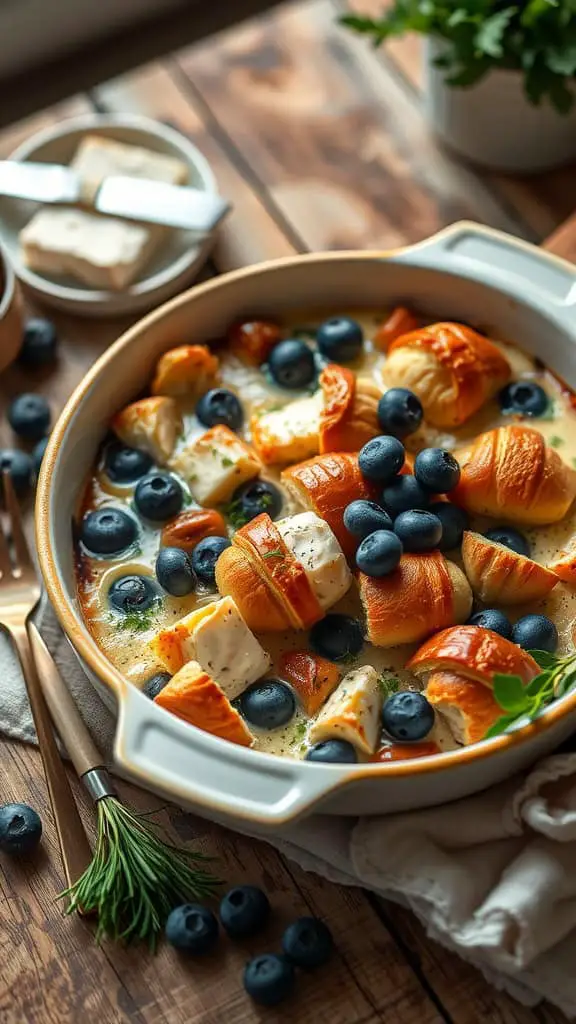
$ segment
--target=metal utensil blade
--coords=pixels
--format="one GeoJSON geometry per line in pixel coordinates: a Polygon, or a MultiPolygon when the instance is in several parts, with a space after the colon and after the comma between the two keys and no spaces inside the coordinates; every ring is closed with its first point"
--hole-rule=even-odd
{"type": "Polygon", "coordinates": [[[11,161],[0,161],[0,195],[31,200],[42,203],[76,203],[80,200],[81,184],[77,175],[71,168],[54,164],[11,161]]]}
{"type": "Polygon", "coordinates": [[[178,186],[125,176],[110,176],[102,182],[93,204],[99,212],[125,218],[194,231],[203,236],[212,232],[231,207],[222,197],[209,192],[185,186],[178,186]]]}

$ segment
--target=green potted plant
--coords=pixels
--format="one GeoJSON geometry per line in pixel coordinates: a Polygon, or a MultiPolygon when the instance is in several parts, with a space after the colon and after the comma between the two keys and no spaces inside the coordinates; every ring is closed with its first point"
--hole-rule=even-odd
{"type": "Polygon", "coordinates": [[[424,103],[429,123],[438,136],[459,154],[479,164],[505,171],[536,172],[576,159],[576,0],[397,0],[393,0],[379,19],[350,13],[341,21],[353,30],[371,37],[376,46],[410,31],[425,36],[424,103]]]}

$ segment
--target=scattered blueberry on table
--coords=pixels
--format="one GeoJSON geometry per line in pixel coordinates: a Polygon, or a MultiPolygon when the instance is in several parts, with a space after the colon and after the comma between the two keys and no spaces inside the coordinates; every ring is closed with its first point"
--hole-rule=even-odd
{"type": "Polygon", "coordinates": [[[304,342],[298,339],[287,339],[280,342],[273,348],[269,358],[268,368],[273,381],[280,386],[292,390],[304,388],[311,384],[314,380],[316,375],[316,368],[313,352],[304,342]]]}
{"type": "Polygon", "coordinates": [[[31,457],[34,473],[37,478],[39,474],[43,458],[48,444],[49,438],[45,437],[38,442],[33,449],[31,457]]]}
{"type": "Polygon", "coordinates": [[[427,510],[430,504],[430,492],[419,483],[413,475],[403,475],[397,477],[382,490],[382,505],[393,519],[403,512],[416,509],[427,510]]]}
{"type": "Polygon", "coordinates": [[[136,521],[129,513],[122,509],[111,506],[105,506],[89,512],[83,518],[80,530],[80,538],[85,547],[93,554],[106,555],[116,555],[130,547],[136,540],[138,533],[136,521]]]}
{"type": "Polygon", "coordinates": [[[50,427],[51,418],[50,409],[46,399],[40,395],[32,393],[23,393],[14,399],[9,406],[7,415],[10,425],[15,433],[24,440],[31,441],[38,441],[46,435],[50,427]]]}
{"type": "Polygon", "coordinates": [[[511,383],[501,390],[498,397],[501,410],[505,414],[514,414],[529,417],[539,417],[544,415],[549,407],[549,399],[545,391],[537,384],[532,381],[522,380],[511,383]]]}
{"type": "Polygon", "coordinates": [[[310,644],[313,650],[321,656],[335,662],[359,654],[362,649],[364,641],[361,627],[358,621],[350,616],[337,613],[330,613],[313,626],[309,635],[310,644]]]}
{"type": "Polygon", "coordinates": [[[383,433],[392,435],[401,439],[417,430],[423,420],[423,409],[420,400],[413,392],[403,388],[391,388],[383,394],[379,401],[378,408],[378,420],[383,433]]]}
{"type": "Polygon", "coordinates": [[[167,940],[173,947],[182,952],[199,955],[204,954],[212,950],[218,941],[219,933],[218,921],[213,913],[207,908],[199,904],[185,904],[173,909],[167,920],[165,931],[167,940]]]}
{"type": "Polygon", "coordinates": [[[334,946],[331,932],[325,923],[316,917],[301,917],[289,925],[283,934],[282,946],[285,956],[295,965],[305,970],[319,967],[328,962],[332,955],[334,946]]]}
{"type": "Polygon", "coordinates": [[[461,545],[464,531],[469,528],[469,519],[467,513],[459,507],[447,501],[438,501],[430,504],[429,509],[440,521],[442,526],[442,537],[438,546],[441,552],[451,551],[461,545]]]}
{"type": "Polygon", "coordinates": [[[412,509],[399,514],[394,521],[394,530],[401,542],[405,551],[414,553],[427,552],[439,547],[442,537],[442,524],[440,519],[428,510],[412,509]]]}
{"type": "Polygon", "coordinates": [[[512,638],[512,624],[506,615],[498,609],[485,609],[473,614],[468,620],[467,624],[490,630],[509,640],[512,638]]]}
{"type": "Polygon", "coordinates": [[[345,509],[343,517],[344,525],[349,532],[355,536],[363,538],[378,530],[392,530],[392,521],[389,515],[375,502],[359,499],[350,503],[345,509]]]}
{"type": "Polygon", "coordinates": [[[231,545],[230,540],[226,537],[209,536],[201,540],[196,546],[191,554],[192,567],[198,579],[203,583],[211,587],[215,587],[215,567],[219,557],[223,550],[231,545]]]}
{"type": "Polygon", "coordinates": [[[269,901],[262,889],[251,885],[238,885],[229,890],[223,897],[220,903],[219,912],[220,920],[223,928],[230,937],[237,939],[249,937],[255,934],[264,927],[268,920],[271,910],[269,901]]]}
{"type": "Polygon", "coordinates": [[[358,456],[358,465],[363,476],[368,480],[385,485],[395,478],[404,464],[405,458],[405,448],[401,441],[393,436],[381,435],[370,440],[361,449],[358,456]]]}
{"type": "Polygon", "coordinates": [[[278,679],[269,678],[253,683],[243,692],[238,701],[241,712],[243,716],[249,724],[259,728],[270,730],[284,726],[293,718],[296,710],[296,702],[294,694],[290,687],[284,682],[278,679]]]}
{"type": "Polygon", "coordinates": [[[160,585],[170,596],[181,597],[187,596],[194,591],[196,584],[196,577],[189,556],[184,550],[174,547],[162,547],[158,553],[155,568],[157,578],[160,585]]]}
{"type": "Polygon", "coordinates": [[[181,510],[183,503],[183,493],[182,488],[178,481],[168,473],[158,470],[147,474],[139,480],[134,493],[134,505],[141,516],[154,522],[164,522],[176,516],[181,510]]]}
{"type": "Polygon", "coordinates": [[[358,758],[356,750],[352,744],[344,740],[332,739],[319,742],[308,749],[304,760],[320,763],[345,763],[352,764],[357,763],[358,758]]]}
{"type": "Polygon", "coordinates": [[[18,497],[24,497],[31,486],[33,474],[33,462],[30,456],[26,453],[17,449],[0,449],[0,478],[2,473],[7,472],[9,475],[15,492],[18,497]]]}
{"type": "Polygon", "coordinates": [[[530,557],[531,551],[529,543],[526,537],[519,531],[512,527],[506,526],[500,526],[487,530],[484,535],[488,539],[498,543],[523,556],[530,557]]]}
{"type": "Polygon", "coordinates": [[[171,676],[168,672],[160,671],[151,676],[145,683],[142,688],[142,692],[148,697],[153,700],[158,695],[171,679],[171,676]]]}
{"type": "Polygon", "coordinates": [[[108,592],[108,599],[114,608],[126,614],[146,612],[157,602],[158,595],[153,583],[148,577],[133,574],[116,579],[112,584],[108,592]]]}
{"type": "Polygon", "coordinates": [[[270,1007],[277,1005],[285,1000],[292,994],[295,984],[295,976],[294,967],[287,958],[276,954],[266,953],[257,956],[250,960],[245,967],[243,979],[245,990],[257,1004],[270,1007]]]}
{"type": "Polygon", "coordinates": [[[434,710],[424,695],[420,692],[407,690],[395,693],[388,697],[383,706],[382,713],[382,721],[384,729],[392,738],[403,742],[418,741],[424,739],[431,730],[434,724],[434,710]]]}
{"type": "Polygon", "coordinates": [[[512,640],[524,650],[539,650],[554,654],[557,650],[559,639],[556,626],[547,616],[540,614],[529,614],[519,619],[512,627],[512,640]]]}
{"type": "Polygon", "coordinates": [[[396,533],[389,530],[377,530],[362,540],[356,553],[356,565],[359,570],[370,577],[379,578],[387,575],[397,568],[403,552],[403,545],[400,538],[396,533]]]}
{"type": "Polygon", "coordinates": [[[106,474],[115,483],[128,484],[137,481],[151,470],[153,463],[152,457],[148,453],[127,446],[118,441],[112,441],[106,449],[104,462],[106,474]]]}
{"type": "Polygon", "coordinates": [[[273,520],[281,513],[283,501],[282,495],[278,487],[270,481],[258,479],[243,484],[234,492],[230,504],[236,510],[240,519],[247,523],[260,514],[267,513],[273,520]]]}
{"type": "Polygon", "coordinates": [[[40,841],[42,833],[42,822],[37,812],[27,804],[17,803],[10,803],[0,806],[0,851],[14,856],[30,854],[36,849],[40,841]]]}
{"type": "Polygon", "coordinates": [[[414,464],[414,476],[422,486],[434,493],[444,494],[453,490],[459,482],[461,472],[459,464],[455,458],[449,451],[439,448],[425,448],[417,454],[414,464]]]}
{"type": "Polygon", "coordinates": [[[361,354],[363,346],[363,333],[361,325],[352,318],[345,316],[329,318],[319,326],[316,337],[318,348],[321,354],[331,362],[340,363],[347,363],[353,361],[361,354]]]}
{"type": "Polygon", "coordinates": [[[28,319],[24,329],[22,344],[18,357],[18,361],[27,368],[32,369],[43,367],[50,364],[55,360],[57,352],[58,338],[55,326],[51,321],[40,317],[28,319]]]}
{"type": "Polygon", "coordinates": [[[201,397],[196,406],[196,414],[201,423],[209,428],[222,424],[235,431],[242,426],[244,419],[244,412],[240,401],[234,393],[224,388],[212,388],[201,397]]]}

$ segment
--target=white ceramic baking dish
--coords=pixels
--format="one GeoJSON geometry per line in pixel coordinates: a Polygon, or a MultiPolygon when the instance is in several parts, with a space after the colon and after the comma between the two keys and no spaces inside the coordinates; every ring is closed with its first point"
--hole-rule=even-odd
{"type": "Polygon", "coordinates": [[[130,329],[99,359],[73,394],[54,430],[43,464],[37,499],[37,543],[45,584],[61,623],[87,673],[107,699],[115,698],[119,712],[115,749],[117,770],[147,787],[217,819],[243,821],[252,831],[276,828],[314,810],[335,814],[360,814],[395,811],[439,803],[466,795],[504,779],[554,748],[576,727],[576,693],[568,695],[532,724],[512,734],[457,751],[411,761],[358,766],[326,765],[283,759],[235,746],[191,727],[154,704],[123,679],[98,648],[83,623],[75,593],[71,519],[92,461],[111,416],[146,385],[158,355],[181,341],[199,342],[219,335],[231,321],[243,315],[273,315],[292,306],[379,306],[402,300],[434,316],[468,321],[491,328],[540,356],[571,385],[576,387],[576,267],[511,237],[470,223],[460,223],[411,248],[392,252],[344,252],[293,257],[237,271],[197,287],[166,304],[130,329]]]}

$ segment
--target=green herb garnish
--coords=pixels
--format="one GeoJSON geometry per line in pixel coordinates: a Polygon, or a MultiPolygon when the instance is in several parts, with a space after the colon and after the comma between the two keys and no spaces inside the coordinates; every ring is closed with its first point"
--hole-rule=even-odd
{"type": "Polygon", "coordinates": [[[495,700],[505,713],[491,727],[486,734],[485,739],[494,737],[527,720],[532,722],[541,711],[554,701],[573,689],[576,685],[576,651],[562,659],[543,651],[529,651],[542,670],[525,686],[520,677],[515,675],[496,674],[494,678],[493,691],[495,700]]]}
{"type": "Polygon", "coordinates": [[[230,523],[234,529],[238,529],[245,525],[250,521],[250,517],[245,514],[242,507],[242,503],[240,499],[235,499],[222,507],[223,514],[229,519],[230,523]]]}
{"type": "Polygon", "coordinates": [[[265,559],[273,558],[277,558],[284,559],[285,553],[281,549],[277,548],[263,554],[262,557],[265,559]]]}
{"type": "Polygon", "coordinates": [[[399,688],[399,681],[397,677],[391,673],[385,672],[378,677],[378,685],[382,693],[385,698],[392,694],[397,692],[399,688]]]}
{"type": "Polygon", "coordinates": [[[224,468],[225,468],[229,467],[233,465],[233,460],[226,456],[222,456],[221,463],[224,468]]]}
{"type": "Polygon", "coordinates": [[[552,435],[549,440],[550,444],[553,448],[557,448],[564,444],[564,439],[557,435],[552,435]]]}
{"type": "Polygon", "coordinates": [[[121,618],[113,615],[113,621],[119,629],[127,631],[140,632],[144,632],[151,628],[155,618],[161,598],[157,598],[150,607],[143,611],[130,611],[121,618]]]}

